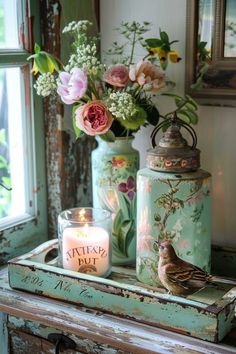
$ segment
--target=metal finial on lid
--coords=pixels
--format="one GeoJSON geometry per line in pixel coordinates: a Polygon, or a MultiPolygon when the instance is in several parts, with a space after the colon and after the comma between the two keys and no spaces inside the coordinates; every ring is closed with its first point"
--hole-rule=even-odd
{"type": "Polygon", "coordinates": [[[148,150],[147,159],[147,167],[158,171],[169,172],[185,172],[197,170],[200,166],[200,150],[196,149],[197,141],[197,137],[195,132],[193,128],[188,124],[179,119],[175,113],[172,117],[164,121],[158,125],[156,127],[153,131],[151,136],[153,149],[148,150]],[[190,147],[187,142],[183,137],[180,131],[181,127],[185,128],[191,136],[192,140],[192,144],[190,147]],[[158,147],[156,144],[156,135],[161,128],[168,127],[159,142],[158,147]]]}

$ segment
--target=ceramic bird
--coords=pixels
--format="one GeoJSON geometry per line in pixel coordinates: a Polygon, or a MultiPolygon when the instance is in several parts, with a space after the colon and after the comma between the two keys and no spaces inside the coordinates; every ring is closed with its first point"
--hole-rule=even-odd
{"type": "Polygon", "coordinates": [[[182,295],[190,293],[197,289],[202,288],[210,279],[211,281],[211,276],[200,268],[179,258],[176,253],[170,241],[164,241],[160,243],[156,242],[159,248],[158,276],[163,286],[167,289],[169,293],[176,295],[182,295]]]}

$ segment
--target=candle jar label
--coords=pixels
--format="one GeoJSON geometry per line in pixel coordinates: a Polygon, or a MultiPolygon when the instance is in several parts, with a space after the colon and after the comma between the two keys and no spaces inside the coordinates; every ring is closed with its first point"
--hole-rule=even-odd
{"type": "Polygon", "coordinates": [[[108,232],[104,229],[99,227],[91,226],[92,227],[87,227],[85,232],[83,227],[66,228],[63,233],[62,257],[63,259],[63,268],[84,273],[92,274],[102,276],[108,272],[110,266],[109,253],[109,236],[108,232]]]}

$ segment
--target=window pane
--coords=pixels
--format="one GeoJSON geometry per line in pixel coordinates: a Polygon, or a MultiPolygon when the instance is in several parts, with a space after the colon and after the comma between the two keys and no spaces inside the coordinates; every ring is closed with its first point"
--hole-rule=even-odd
{"type": "Polygon", "coordinates": [[[30,148],[27,144],[27,129],[24,101],[23,79],[21,69],[19,68],[2,68],[0,71],[0,178],[0,182],[7,187],[11,187],[12,191],[8,191],[2,186],[0,186],[0,224],[5,221],[4,218],[9,217],[14,218],[25,214],[29,214],[33,204],[29,202],[30,198],[29,188],[31,188],[30,177],[30,167],[28,162],[30,158],[30,148]]]}
{"type": "Polygon", "coordinates": [[[17,6],[17,0],[0,0],[0,49],[17,49],[21,46],[19,46],[18,28],[17,11],[16,12],[17,6]]]}

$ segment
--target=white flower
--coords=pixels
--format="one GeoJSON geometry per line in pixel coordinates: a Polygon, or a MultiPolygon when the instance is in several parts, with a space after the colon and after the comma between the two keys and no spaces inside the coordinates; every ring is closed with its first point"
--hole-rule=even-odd
{"type": "Polygon", "coordinates": [[[96,47],[95,45],[87,44],[82,44],[76,49],[76,54],[72,54],[69,59],[69,62],[66,68],[70,71],[75,67],[80,67],[84,69],[82,70],[85,70],[87,74],[97,75],[98,72],[101,68],[101,64],[97,57],[96,58],[97,52],[96,47]]]}
{"type": "Polygon", "coordinates": [[[82,20],[77,22],[75,21],[70,22],[62,31],[62,33],[72,32],[77,31],[82,33],[87,31],[88,27],[92,25],[92,23],[90,21],[86,20],[82,20]]]}
{"type": "Polygon", "coordinates": [[[38,78],[35,84],[34,83],[34,87],[36,90],[37,94],[44,97],[48,96],[56,90],[57,86],[55,78],[53,74],[49,73],[44,73],[46,74],[41,74],[38,78]]]}
{"type": "Polygon", "coordinates": [[[124,119],[122,120],[128,119],[132,116],[137,112],[137,109],[130,94],[126,92],[116,91],[117,92],[112,92],[109,96],[108,103],[107,101],[109,111],[117,118],[119,118],[124,119]]]}

